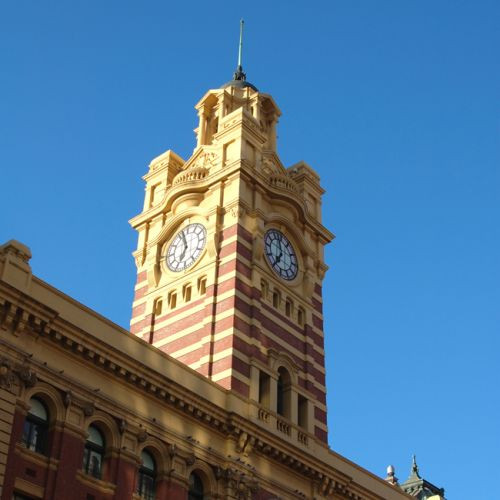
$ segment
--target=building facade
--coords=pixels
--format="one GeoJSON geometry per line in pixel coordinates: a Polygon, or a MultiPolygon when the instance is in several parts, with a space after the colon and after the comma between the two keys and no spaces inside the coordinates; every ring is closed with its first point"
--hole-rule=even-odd
{"type": "Polygon", "coordinates": [[[401,499],[410,497],[393,481],[385,481],[330,450],[327,443],[325,374],[321,289],[326,269],[322,249],[334,236],[321,224],[321,189],[318,175],[304,161],[285,169],[276,153],[276,126],[280,111],[273,99],[247,82],[240,67],[232,81],[219,89],[208,91],[198,104],[197,148],[187,162],[170,150],[152,161],[147,175],[144,210],[130,222],[138,233],[138,247],[134,257],[138,269],[130,332],[123,329],[31,274],[29,248],[14,240],[0,246],[0,499],[82,499],[86,500],[171,499],[401,499]]]}

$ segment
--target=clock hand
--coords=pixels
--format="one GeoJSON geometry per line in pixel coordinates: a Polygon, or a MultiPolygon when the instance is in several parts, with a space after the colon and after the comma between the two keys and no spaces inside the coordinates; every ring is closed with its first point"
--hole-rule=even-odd
{"type": "Polygon", "coordinates": [[[282,237],[283,236],[279,235],[278,245],[280,253],[277,260],[277,263],[281,262],[281,258],[283,257],[283,250],[282,237]]]}
{"type": "Polygon", "coordinates": [[[182,240],[183,238],[184,247],[183,251],[181,253],[180,257],[179,257],[181,261],[182,261],[188,248],[188,244],[184,232],[181,232],[182,240]]]}
{"type": "Polygon", "coordinates": [[[283,254],[283,253],[280,248],[280,253],[276,258],[275,264],[276,263],[277,265],[280,261],[283,254]]]}

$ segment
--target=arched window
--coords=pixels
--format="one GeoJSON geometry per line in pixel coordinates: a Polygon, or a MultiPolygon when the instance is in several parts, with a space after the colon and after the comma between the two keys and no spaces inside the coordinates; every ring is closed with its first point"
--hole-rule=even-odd
{"type": "Polygon", "coordinates": [[[282,416],[286,418],[290,418],[291,390],[291,378],[289,373],[283,366],[278,369],[277,396],[277,413],[282,416]]]}
{"type": "Polygon", "coordinates": [[[45,404],[39,399],[34,397],[29,400],[30,409],[26,417],[23,430],[22,439],[22,443],[29,449],[38,453],[45,454],[47,453],[47,449],[49,416],[45,404]]]}
{"type": "Polygon", "coordinates": [[[89,434],[85,446],[83,464],[83,469],[85,473],[94,477],[100,479],[102,475],[102,466],[105,447],[105,442],[102,434],[96,426],[92,425],[87,429],[89,434]]]}
{"type": "Polygon", "coordinates": [[[191,472],[189,479],[189,487],[188,500],[204,500],[204,490],[203,483],[200,477],[196,472],[191,472]]]}
{"type": "Polygon", "coordinates": [[[141,499],[148,500],[154,500],[155,498],[156,465],[153,457],[148,451],[143,451],[141,455],[142,464],[139,471],[136,493],[140,496],[141,499]]]}

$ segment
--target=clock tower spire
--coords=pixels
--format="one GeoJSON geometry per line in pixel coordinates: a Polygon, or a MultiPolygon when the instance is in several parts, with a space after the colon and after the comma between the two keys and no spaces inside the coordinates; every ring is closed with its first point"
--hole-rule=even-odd
{"type": "Polygon", "coordinates": [[[153,159],[145,176],[146,191],[143,211],[129,222],[138,232],[138,245],[134,255],[137,267],[137,278],[130,331],[247,401],[249,416],[259,425],[267,426],[282,437],[307,445],[308,439],[327,441],[325,376],[322,305],[322,280],[327,269],[323,259],[323,248],[334,236],[321,224],[321,197],[323,193],[317,173],[303,161],[286,168],[280,161],[276,147],[276,127],[281,113],[273,98],[247,81],[241,65],[241,30],[238,66],[233,79],[218,89],[209,90],[195,106],[198,113],[195,150],[187,161],[170,150],[153,159]]]}

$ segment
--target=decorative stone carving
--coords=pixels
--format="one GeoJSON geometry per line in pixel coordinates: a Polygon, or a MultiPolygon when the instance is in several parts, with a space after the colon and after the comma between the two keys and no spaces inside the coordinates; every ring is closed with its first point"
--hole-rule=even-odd
{"type": "Polygon", "coordinates": [[[203,167],[207,169],[210,169],[211,167],[216,165],[218,161],[218,156],[216,153],[212,152],[204,152],[196,159],[193,165],[193,167],[203,167]]]}
{"type": "Polygon", "coordinates": [[[235,205],[229,209],[229,212],[233,218],[241,218],[245,213],[245,208],[240,205],[235,205]]]}
{"type": "Polygon", "coordinates": [[[8,389],[11,389],[13,382],[14,384],[15,377],[12,366],[11,362],[5,358],[0,358],[0,385],[8,389]]]}
{"type": "Polygon", "coordinates": [[[24,365],[19,368],[18,373],[20,379],[26,387],[30,388],[35,386],[38,380],[36,373],[28,366],[24,365]]]}
{"type": "Polygon", "coordinates": [[[226,498],[232,498],[240,500],[250,500],[257,492],[259,488],[258,483],[255,478],[252,477],[245,473],[231,467],[223,468],[218,466],[214,468],[214,474],[217,480],[221,480],[224,486],[226,498]]]}
{"type": "Polygon", "coordinates": [[[289,191],[295,195],[298,194],[298,189],[296,183],[291,178],[284,174],[274,173],[268,177],[268,181],[271,186],[272,187],[277,189],[289,191]]]}
{"type": "Polygon", "coordinates": [[[127,425],[127,421],[126,423],[125,419],[120,419],[118,423],[118,427],[120,434],[123,434],[125,432],[127,425]]]}
{"type": "Polygon", "coordinates": [[[142,443],[145,442],[148,437],[148,433],[144,430],[141,430],[138,434],[137,436],[138,442],[142,443]]]}
{"type": "Polygon", "coordinates": [[[64,393],[63,402],[65,407],[67,408],[71,405],[72,399],[72,395],[71,391],[67,391],[64,393]]]}
{"type": "Polygon", "coordinates": [[[237,452],[242,454],[247,457],[251,452],[255,443],[255,439],[253,436],[249,436],[246,432],[242,432],[239,437],[236,447],[237,452]]]}
{"type": "Polygon", "coordinates": [[[195,462],[196,459],[194,454],[192,453],[188,455],[185,460],[187,465],[188,466],[192,466],[195,462]]]}
{"type": "Polygon", "coordinates": [[[176,456],[178,450],[175,444],[169,444],[168,447],[168,451],[170,458],[173,458],[175,456],[176,456]]]}
{"type": "Polygon", "coordinates": [[[268,179],[272,175],[283,175],[279,165],[273,156],[262,155],[261,168],[262,172],[268,179]]]}
{"type": "Polygon", "coordinates": [[[192,167],[185,171],[183,171],[176,175],[173,181],[173,186],[187,182],[194,181],[202,181],[207,177],[208,173],[208,169],[202,166],[192,167]]]}
{"type": "Polygon", "coordinates": [[[89,417],[93,415],[95,410],[95,408],[94,403],[88,403],[83,406],[83,412],[86,417],[89,417]]]}

